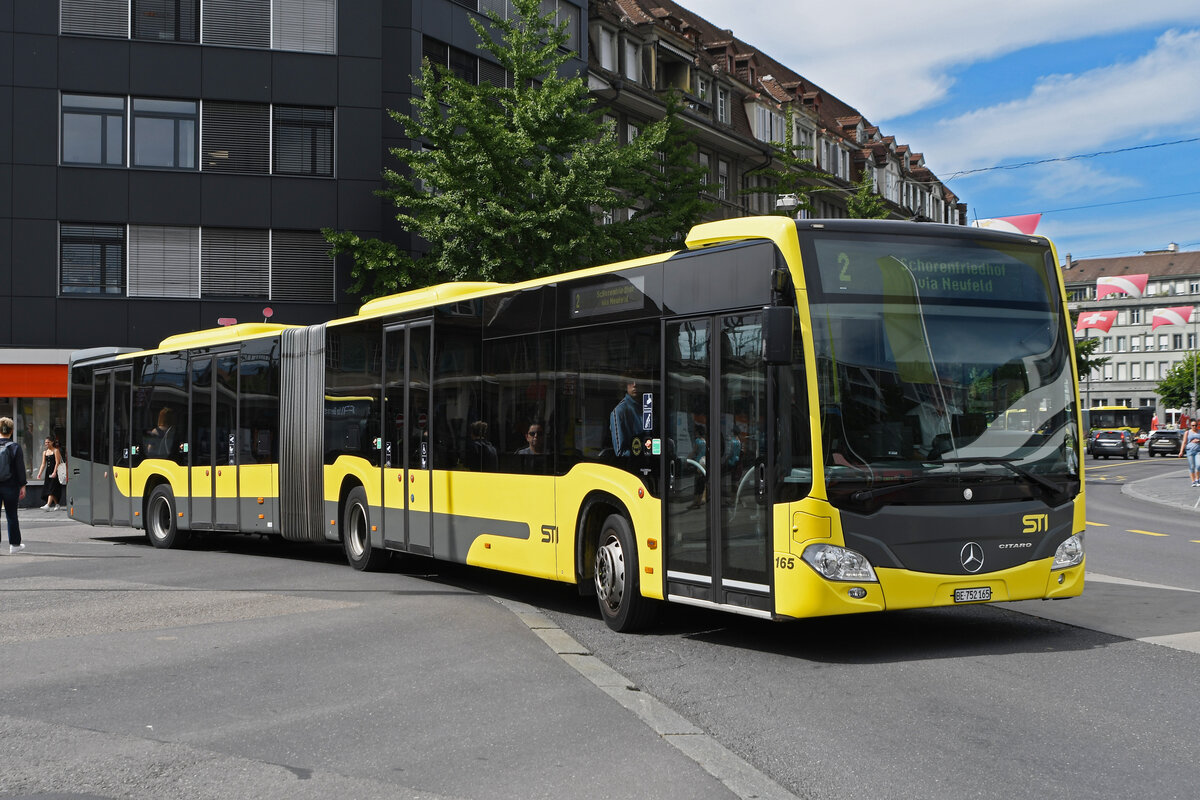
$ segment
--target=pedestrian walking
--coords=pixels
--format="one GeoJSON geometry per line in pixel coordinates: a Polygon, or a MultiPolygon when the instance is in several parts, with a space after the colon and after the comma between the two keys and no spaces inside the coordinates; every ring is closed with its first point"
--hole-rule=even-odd
{"type": "Polygon", "coordinates": [[[1184,433],[1179,456],[1186,455],[1193,487],[1200,487],[1200,420],[1191,420],[1190,429],[1184,433]]]}
{"type": "Polygon", "coordinates": [[[0,419],[0,500],[8,523],[9,553],[14,554],[26,548],[21,540],[18,512],[19,502],[25,497],[27,481],[24,456],[20,445],[13,440],[14,424],[12,418],[4,417],[0,419]]]}

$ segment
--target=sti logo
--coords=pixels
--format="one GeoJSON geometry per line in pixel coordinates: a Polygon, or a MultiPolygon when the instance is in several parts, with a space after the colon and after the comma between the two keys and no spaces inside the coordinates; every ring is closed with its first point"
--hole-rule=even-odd
{"type": "Polygon", "coordinates": [[[1023,529],[1023,534],[1045,533],[1048,529],[1048,514],[1030,514],[1022,517],[1023,529]]]}

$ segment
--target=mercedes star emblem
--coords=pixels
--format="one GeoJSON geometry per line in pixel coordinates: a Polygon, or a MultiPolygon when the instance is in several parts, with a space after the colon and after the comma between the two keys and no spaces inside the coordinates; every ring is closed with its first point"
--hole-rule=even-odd
{"type": "Polygon", "coordinates": [[[967,572],[976,573],[982,568],[984,560],[984,554],[981,546],[974,542],[969,542],[963,546],[960,554],[961,562],[963,567],[967,572]]]}

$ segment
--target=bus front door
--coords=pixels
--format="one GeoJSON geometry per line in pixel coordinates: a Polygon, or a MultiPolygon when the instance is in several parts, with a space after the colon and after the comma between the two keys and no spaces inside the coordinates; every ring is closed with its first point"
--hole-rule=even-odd
{"type": "Polygon", "coordinates": [[[733,606],[765,614],[772,612],[770,512],[767,496],[767,369],[761,357],[762,314],[748,313],[665,321],[664,337],[666,376],[665,434],[668,483],[664,505],[668,594],[682,600],[733,606]]]}
{"type": "Polygon", "coordinates": [[[432,554],[432,458],[430,434],[430,396],[431,326],[427,321],[388,328],[384,334],[384,398],[383,519],[385,544],[389,547],[422,554],[432,554]]]}

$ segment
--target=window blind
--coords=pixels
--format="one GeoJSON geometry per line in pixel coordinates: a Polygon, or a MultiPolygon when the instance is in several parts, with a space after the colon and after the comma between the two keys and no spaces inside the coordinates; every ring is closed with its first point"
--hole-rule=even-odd
{"type": "Polygon", "coordinates": [[[265,48],[270,47],[270,23],[271,9],[269,0],[205,0],[202,17],[203,43],[210,44],[265,48]]]}
{"type": "Polygon", "coordinates": [[[128,297],[199,297],[199,229],[186,227],[150,226],[129,226],[129,280],[128,297]]]}
{"type": "Polygon", "coordinates": [[[62,33],[117,37],[125,38],[129,36],[129,0],[61,0],[60,11],[60,28],[62,33]]]}
{"type": "Polygon", "coordinates": [[[205,101],[202,107],[202,170],[208,171],[268,174],[270,166],[269,137],[269,107],[265,104],[248,104],[205,101]]]}
{"type": "Polygon", "coordinates": [[[276,49],[321,53],[336,53],[336,0],[273,0],[272,47],[276,49]]]}
{"type": "Polygon", "coordinates": [[[321,303],[334,302],[334,262],[328,255],[329,245],[319,232],[301,231],[272,231],[271,280],[271,299],[321,303]]]}
{"type": "Polygon", "coordinates": [[[201,293],[203,297],[219,296],[226,297],[256,297],[267,298],[269,294],[269,233],[264,229],[204,228],[201,233],[201,293]]]}

